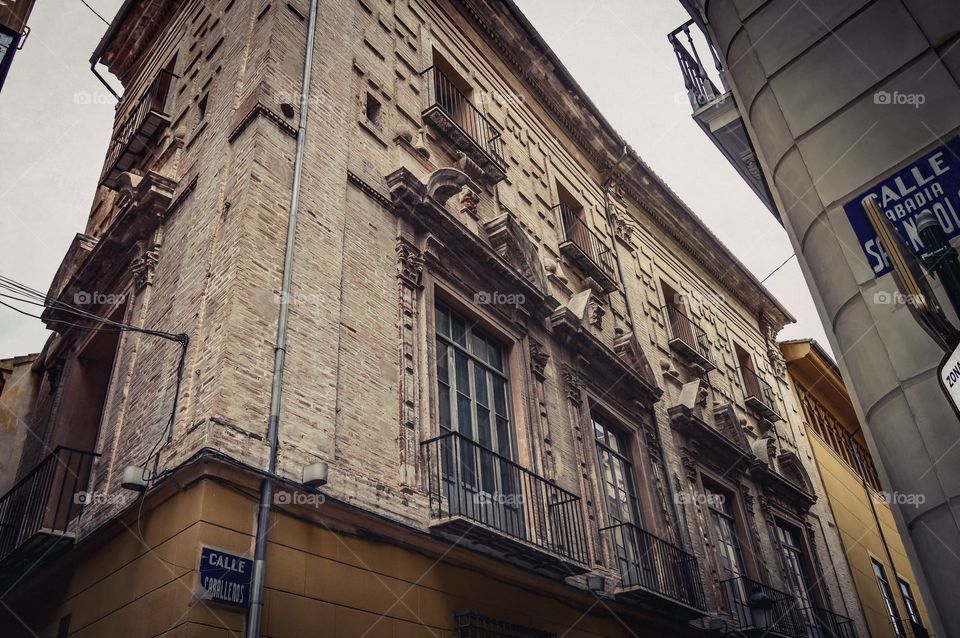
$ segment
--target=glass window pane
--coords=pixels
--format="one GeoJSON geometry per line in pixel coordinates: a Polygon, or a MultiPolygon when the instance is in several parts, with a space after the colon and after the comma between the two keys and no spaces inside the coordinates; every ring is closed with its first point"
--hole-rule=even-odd
{"type": "Polygon", "coordinates": [[[446,344],[438,340],[437,343],[437,374],[440,381],[445,383],[449,383],[449,373],[448,348],[446,344]]]}
{"type": "Polygon", "coordinates": [[[450,337],[449,316],[443,307],[438,305],[436,308],[436,327],[439,334],[450,337]]]}
{"type": "Polygon", "coordinates": [[[456,343],[462,347],[466,348],[466,328],[464,319],[456,315],[451,315],[451,339],[456,343]]]}
{"type": "Polygon", "coordinates": [[[474,397],[479,406],[489,407],[488,388],[488,373],[481,365],[474,363],[474,397]]]}
{"type": "Polygon", "coordinates": [[[492,367],[500,371],[503,371],[502,349],[496,344],[491,341],[488,345],[488,361],[492,367]]]}
{"type": "Polygon", "coordinates": [[[470,352],[480,360],[486,362],[488,353],[487,350],[487,344],[482,335],[482,334],[475,330],[471,332],[470,339],[470,352]]]}

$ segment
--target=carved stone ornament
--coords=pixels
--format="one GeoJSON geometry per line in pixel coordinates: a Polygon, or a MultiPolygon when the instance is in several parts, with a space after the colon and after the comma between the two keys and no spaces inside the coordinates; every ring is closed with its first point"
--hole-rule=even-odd
{"type": "Polygon", "coordinates": [[[460,212],[469,216],[474,219],[479,219],[478,204],[479,206],[480,200],[479,195],[473,190],[469,188],[464,188],[461,193],[459,202],[460,206],[460,212]]]}
{"type": "Polygon", "coordinates": [[[547,291],[546,275],[536,246],[529,238],[513,214],[509,212],[505,212],[499,216],[485,223],[484,228],[490,242],[499,256],[501,257],[522,274],[524,278],[542,292],[547,291]]]}
{"type": "Polygon", "coordinates": [[[538,342],[531,339],[529,347],[530,353],[530,358],[531,372],[540,380],[545,380],[545,366],[550,356],[545,350],[543,345],[538,342]]]}
{"type": "Polygon", "coordinates": [[[412,286],[417,287],[421,285],[424,262],[423,256],[420,250],[405,240],[399,238],[396,246],[398,262],[397,261],[398,276],[407,283],[412,286]]]}
{"type": "Polygon", "coordinates": [[[580,406],[582,402],[581,391],[584,387],[584,383],[579,373],[565,363],[562,367],[561,374],[564,383],[567,400],[576,406],[580,406]]]}
{"type": "Polygon", "coordinates": [[[454,168],[446,167],[438,169],[429,175],[425,184],[426,194],[442,205],[453,196],[461,192],[465,187],[475,192],[480,190],[479,186],[464,172],[454,168]]]}
{"type": "Polygon", "coordinates": [[[138,256],[133,259],[130,265],[130,270],[134,279],[134,284],[137,291],[142,290],[145,286],[152,285],[156,267],[159,261],[160,251],[159,245],[152,243],[147,246],[143,246],[138,256]]]}

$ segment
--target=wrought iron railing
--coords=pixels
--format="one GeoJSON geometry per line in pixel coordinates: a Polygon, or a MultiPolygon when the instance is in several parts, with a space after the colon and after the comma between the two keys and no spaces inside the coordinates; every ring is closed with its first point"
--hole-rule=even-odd
{"type": "Polygon", "coordinates": [[[503,157],[503,143],[501,134],[473,104],[460,88],[436,66],[432,66],[422,72],[428,81],[428,97],[430,105],[435,105],[442,109],[454,124],[494,161],[502,168],[506,166],[503,157]]]}
{"type": "Polygon", "coordinates": [[[766,631],[766,635],[779,635],[800,638],[805,638],[805,625],[801,611],[794,596],[745,577],[736,577],[720,582],[725,591],[730,613],[740,630],[761,629],[766,631]],[[759,612],[750,606],[750,597],[756,594],[764,594],[770,606],[766,613],[766,618],[762,619],[759,612]]]}
{"type": "Polygon", "coordinates": [[[78,494],[85,488],[93,460],[98,454],[65,447],[58,447],[0,498],[0,560],[5,559],[39,533],[55,535],[65,533],[70,523],[83,506],[78,494]]]}
{"type": "Polygon", "coordinates": [[[570,560],[585,564],[588,558],[580,497],[522,467],[512,460],[477,443],[457,432],[448,432],[440,436],[423,442],[422,446],[425,451],[431,515],[434,520],[464,518],[493,529],[506,536],[534,546],[570,560]]]}
{"type": "MultiPolygon", "coordinates": [[[[692,19],[668,34],[668,39],[671,43],[683,76],[686,89],[692,105],[695,110],[705,105],[721,95],[721,93],[706,73],[690,32],[690,28],[694,23],[692,19]],[[686,37],[686,44],[678,37],[682,32],[686,37]]],[[[714,54],[714,62],[719,70],[720,65],[714,54]]]]}
{"type": "Polygon", "coordinates": [[[683,342],[685,346],[707,361],[712,363],[709,344],[706,333],[678,307],[668,303],[661,309],[665,316],[669,330],[670,339],[677,339],[683,342]]]}
{"type": "Polygon", "coordinates": [[[124,150],[129,147],[141,130],[151,112],[166,116],[166,109],[167,101],[174,76],[168,70],[161,70],[141,97],[137,104],[118,129],[110,143],[104,168],[101,177],[101,183],[113,171],[124,150]]]}
{"type": "Polygon", "coordinates": [[[740,370],[744,386],[745,397],[748,399],[752,398],[758,401],[768,410],[774,414],[779,414],[775,397],[772,387],[754,371],[745,367],[741,367],[740,370]]]}
{"type": "Polygon", "coordinates": [[[656,536],[631,523],[620,523],[600,530],[609,535],[613,543],[622,585],[626,588],[639,586],[663,596],[701,610],[707,609],[696,557],[671,543],[656,536]]]}
{"type": "Polygon", "coordinates": [[[800,610],[806,625],[806,637],[811,638],[859,638],[853,619],[823,608],[813,606],[800,610]]]}
{"type": "Polygon", "coordinates": [[[605,276],[615,282],[617,281],[615,259],[610,247],[605,244],[594,231],[592,231],[574,208],[568,204],[562,203],[557,206],[561,223],[564,238],[578,248],[582,254],[594,263],[605,276]]]}

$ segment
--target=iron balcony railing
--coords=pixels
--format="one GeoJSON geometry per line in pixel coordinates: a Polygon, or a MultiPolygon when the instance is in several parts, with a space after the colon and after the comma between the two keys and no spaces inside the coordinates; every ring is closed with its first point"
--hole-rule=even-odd
{"type": "Polygon", "coordinates": [[[82,507],[80,492],[85,488],[93,460],[98,454],[65,447],[58,447],[0,498],[0,561],[5,559],[39,535],[60,536],[66,533],[70,523],[82,507]]]}
{"type": "Polygon", "coordinates": [[[503,535],[581,564],[586,564],[588,559],[580,497],[527,470],[508,458],[484,447],[457,432],[448,432],[422,443],[426,457],[431,517],[438,521],[462,518],[493,529],[503,535]]]}
{"type": "Polygon", "coordinates": [[[670,341],[679,340],[687,350],[700,358],[713,367],[713,363],[710,353],[709,342],[705,331],[691,319],[677,305],[667,304],[661,310],[664,314],[668,327],[670,341]]]}
{"type": "Polygon", "coordinates": [[[759,377],[755,371],[745,367],[741,367],[740,370],[744,386],[745,397],[747,402],[766,413],[766,416],[773,418],[779,418],[779,413],[772,387],[766,381],[759,377]]]}
{"type": "Polygon", "coordinates": [[[162,69],[157,75],[119,128],[110,143],[104,168],[101,177],[101,183],[113,188],[120,174],[134,168],[136,164],[146,153],[146,146],[155,139],[164,126],[170,122],[166,110],[167,102],[174,75],[168,71],[162,69]]]}
{"type": "Polygon", "coordinates": [[[621,579],[621,586],[626,589],[638,586],[657,594],[700,610],[706,610],[705,598],[696,557],[671,543],[656,536],[631,523],[622,523],[599,530],[610,536],[614,547],[621,579]]]}
{"type": "MultiPolygon", "coordinates": [[[[690,28],[695,23],[691,19],[667,35],[672,46],[682,73],[692,107],[696,110],[719,97],[722,93],[707,75],[691,35],[690,28]],[[681,33],[686,36],[686,44],[679,37],[681,33]]],[[[719,72],[721,66],[717,58],[713,55],[715,65],[719,72]]]]}
{"type": "Polygon", "coordinates": [[[589,228],[583,219],[573,207],[562,202],[557,207],[561,224],[564,242],[561,246],[561,250],[572,247],[570,256],[586,273],[594,278],[607,293],[617,288],[616,264],[614,256],[610,247],[605,244],[594,231],[589,228]]]}
{"type": "Polygon", "coordinates": [[[725,591],[730,614],[740,630],[763,629],[766,636],[786,636],[792,638],[806,638],[805,625],[802,613],[794,596],[745,577],[736,577],[720,582],[725,591]],[[758,593],[764,594],[773,603],[767,615],[767,627],[761,626],[763,621],[750,605],[750,597],[758,593]]]}
{"type": "Polygon", "coordinates": [[[806,625],[806,637],[811,638],[858,638],[856,626],[852,619],[829,610],[814,606],[805,608],[801,612],[806,625]]]}
{"type": "MultiPolygon", "coordinates": [[[[459,87],[436,66],[432,66],[422,72],[428,81],[428,95],[429,105],[439,107],[452,123],[495,163],[499,169],[504,170],[506,165],[503,156],[503,142],[501,134],[469,99],[459,87]]],[[[476,162],[482,166],[483,162],[476,162]]]]}

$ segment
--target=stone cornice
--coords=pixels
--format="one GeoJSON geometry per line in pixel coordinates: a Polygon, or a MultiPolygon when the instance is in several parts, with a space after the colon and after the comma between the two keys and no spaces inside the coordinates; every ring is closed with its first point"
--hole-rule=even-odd
{"type": "Polygon", "coordinates": [[[632,168],[618,176],[624,192],[640,210],[645,212],[658,228],[684,249],[697,265],[712,275],[718,284],[724,287],[757,317],[765,315],[778,330],[794,319],[702,222],[626,143],[607,121],[548,46],[511,0],[455,0],[460,12],[469,19],[542,106],[600,172],[607,172],[626,147],[630,155],[625,163],[632,168]]]}

